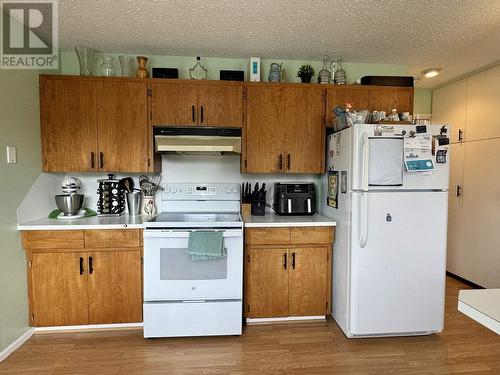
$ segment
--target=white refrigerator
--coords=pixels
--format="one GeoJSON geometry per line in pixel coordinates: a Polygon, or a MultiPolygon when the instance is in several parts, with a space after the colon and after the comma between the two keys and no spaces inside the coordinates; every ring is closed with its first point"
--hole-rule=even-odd
{"type": "Polygon", "coordinates": [[[321,210],[324,215],[337,220],[333,262],[332,315],[347,337],[423,335],[442,331],[444,322],[445,280],[449,162],[449,134],[446,125],[387,125],[357,124],[328,136],[327,156],[329,173],[323,177],[321,210]]]}

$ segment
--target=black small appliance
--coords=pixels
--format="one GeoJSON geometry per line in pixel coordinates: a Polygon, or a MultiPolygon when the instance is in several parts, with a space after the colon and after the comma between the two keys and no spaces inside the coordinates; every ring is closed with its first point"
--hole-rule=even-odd
{"type": "Polygon", "coordinates": [[[279,215],[313,215],[316,211],[316,196],[314,183],[275,183],[274,188],[274,201],[273,210],[279,215]]]}

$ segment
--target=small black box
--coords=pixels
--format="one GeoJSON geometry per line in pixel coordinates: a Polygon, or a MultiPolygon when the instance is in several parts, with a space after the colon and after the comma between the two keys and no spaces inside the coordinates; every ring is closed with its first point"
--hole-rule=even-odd
{"type": "Polygon", "coordinates": [[[244,81],[244,71],[226,70],[220,70],[220,80],[239,81],[244,81]]]}
{"type": "Polygon", "coordinates": [[[152,78],[161,78],[178,79],[178,69],[176,68],[152,68],[152,78]]]}
{"type": "Polygon", "coordinates": [[[414,77],[408,76],[365,76],[361,78],[361,84],[364,85],[394,86],[409,87],[414,87],[414,77]]]}

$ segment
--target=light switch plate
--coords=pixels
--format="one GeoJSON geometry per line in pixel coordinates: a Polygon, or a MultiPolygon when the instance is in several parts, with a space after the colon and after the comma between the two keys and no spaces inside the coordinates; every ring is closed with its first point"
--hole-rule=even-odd
{"type": "Polygon", "coordinates": [[[7,164],[16,164],[17,162],[16,148],[12,146],[7,146],[7,164]]]}

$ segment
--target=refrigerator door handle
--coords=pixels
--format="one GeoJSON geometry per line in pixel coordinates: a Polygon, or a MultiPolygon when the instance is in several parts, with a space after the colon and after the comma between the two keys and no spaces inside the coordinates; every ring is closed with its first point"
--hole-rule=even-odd
{"type": "Polygon", "coordinates": [[[361,199],[360,210],[360,227],[361,225],[360,231],[360,235],[359,242],[360,248],[364,248],[367,242],[368,236],[368,194],[364,192],[363,194],[362,192],[360,199],[361,199]]]}
{"type": "Polygon", "coordinates": [[[370,155],[369,150],[369,138],[367,133],[363,133],[362,138],[362,190],[364,191],[368,191],[369,187],[369,159],[370,155]]]}

